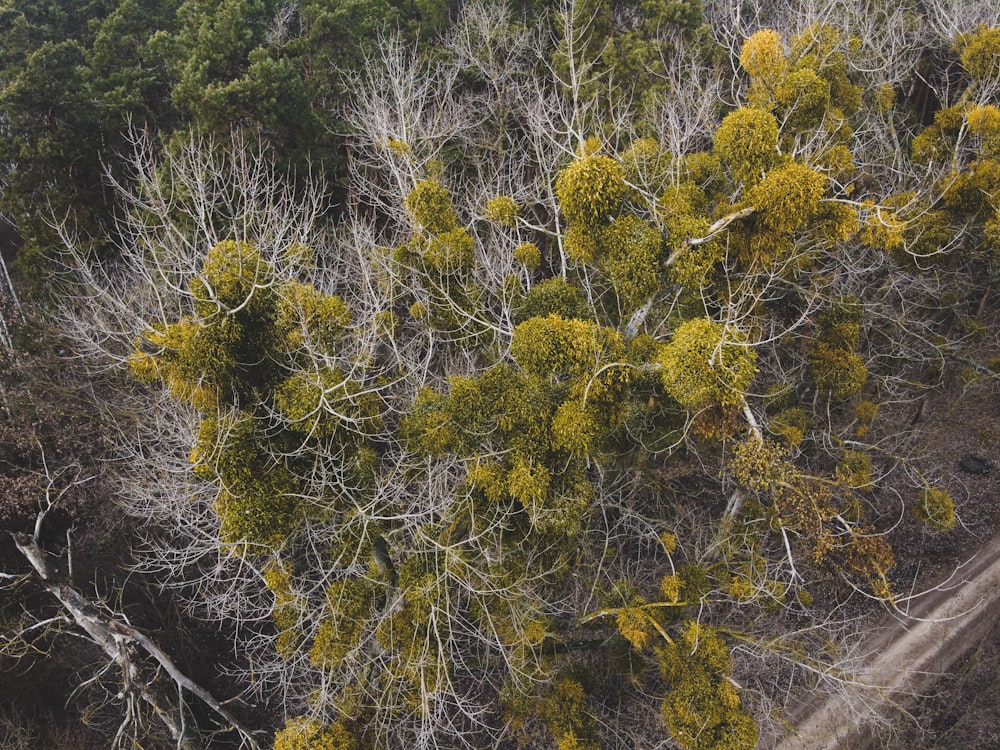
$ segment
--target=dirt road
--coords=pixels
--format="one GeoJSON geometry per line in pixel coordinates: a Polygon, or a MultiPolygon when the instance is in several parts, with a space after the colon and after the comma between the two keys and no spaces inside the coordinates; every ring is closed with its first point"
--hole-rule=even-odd
{"type": "MultiPolygon", "coordinates": [[[[887,701],[907,691],[917,691],[933,682],[936,676],[949,671],[955,664],[993,625],[994,618],[986,615],[1000,604],[1000,537],[984,547],[944,585],[913,602],[906,615],[901,615],[873,634],[864,644],[863,653],[871,654],[866,682],[880,691],[887,701]]],[[[787,720],[795,729],[783,741],[767,746],[779,750],[864,750],[871,740],[864,727],[855,726],[846,719],[851,714],[839,700],[808,699],[789,710],[787,720]]]]}

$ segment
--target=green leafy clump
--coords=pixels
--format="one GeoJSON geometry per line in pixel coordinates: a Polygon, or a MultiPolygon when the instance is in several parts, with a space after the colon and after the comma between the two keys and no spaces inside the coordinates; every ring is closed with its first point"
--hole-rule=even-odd
{"type": "Polygon", "coordinates": [[[537,245],[529,242],[520,244],[515,248],[514,255],[515,259],[529,270],[537,270],[541,264],[541,253],[537,245]]]}
{"type": "Polygon", "coordinates": [[[569,675],[557,677],[538,705],[537,710],[556,742],[558,750],[597,750],[600,746],[597,740],[596,726],[583,684],[577,679],[569,675]]]}
{"type": "Polygon", "coordinates": [[[295,655],[304,638],[298,627],[305,604],[293,589],[293,572],[290,566],[278,560],[265,568],[263,575],[264,583],[274,596],[274,607],[272,611],[272,619],[278,631],[276,642],[276,649],[283,658],[288,659],[295,655]]]}
{"type": "Polygon", "coordinates": [[[556,192],[561,210],[568,221],[586,226],[596,226],[612,217],[621,207],[629,193],[622,164],[606,155],[595,154],[577,159],[559,173],[556,182],[556,192]]]}
{"type": "Polygon", "coordinates": [[[775,88],[774,96],[777,112],[785,127],[792,132],[799,132],[819,127],[831,107],[831,84],[810,68],[803,68],[786,75],[775,88]]]}
{"type": "Polygon", "coordinates": [[[490,221],[505,227],[515,227],[520,211],[520,207],[514,199],[508,196],[498,196],[486,202],[485,211],[486,218],[490,221]]]}
{"type": "MultiPolygon", "coordinates": [[[[534,317],[518,325],[515,329],[511,347],[512,358],[527,375],[548,380],[567,377],[571,382],[573,391],[582,394],[590,377],[596,374],[600,364],[625,361],[624,343],[617,332],[594,322],[576,319],[566,319],[550,313],[547,317],[534,317]]],[[[613,373],[609,378],[617,380],[625,376],[621,373],[613,373]]]]}
{"type": "Polygon", "coordinates": [[[968,37],[960,53],[960,60],[963,66],[973,79],[979,81],[986,80],[1000,76],[1000,28],[981,27],[968,37]]]}
{"type": "Polygon", "coordinates": [[[725,117],[716,132],[714,141],[715,153],[729,168],[735,179],[748,185],[756,184],[763,176],[765,172],[775,165],[778,155],[777,147],[779,132],[777,120],[771,113],[764,110],[750,107],[741,107],[725,117]]]}
{"type": "Polygon", "coordinates": [[[405,207],[420,229],[432,235],[438,235],[453,231],[458,227],[458,218],[453,206],[449,192],[438,180],[426,179],[419,182],[404,200],[405,207]]]}
{"type": "Polygon", "coordinates": [[[957,523],[953,499],[947,491],[929,487],[921,492],[913,506],[913,515],[921,522],[936,531],[947,531],[953,529],[957,523]]]}
{"type": "Polygon", "coordinates": [[[350,379],[337,368],[324,367],[316,371],[298,370],[275,390],[274,401],[279,413],[287,420],[291,429],[307,435],[319,437],[331,437],[337,434],[362,437],[376,433],[381,427],[380,408],[381,404],[377,394],[368,389],[364,385],[350,379]]]}
{"type": "Polygon", "coordinates": [[[870,457],[863,452],[854,450],[845,450],[836,468],[837,479],[852,488],[859,489],[870,488],[873,484],[873,469],[870,457]]]}
{"type": "Polygon", "coordinates": [[[613,222],[600,233],[600,244],[602,251],[599,263],[600,268],[611,281],[625,310],[633,310],[660,288],[661,283],[659,270],[662,262],[663,241],[659,231],[650,224],[631,214],[613,222]]]}
{"type": "Polygon", "coordinates": [[[849,299],[837,303],[820,314],[818,322],[818,338],[807,354],[810,375],[819,390],[837,400],[845,400],[859,393],[867,382],[869,374],[863,358],[857,351],[860,341],[863,312],[857,300],[849,299]]]}
{"type": "Polygon", "coordinates": [[[657,654],[663,676],[670,686],[661,706],[661,714],[673,738],[686,750],[751,750],[756,747],[758,736],[757,724],[742,705],[735,687],[727,678],[731,669],[729,654],[722,638],[711,628],[689,621],[685,625],[680,638],[674,642],[657,648],[657,654]]]}
{"type": "Polygon", "coordinates": [[[763,223],[769,228],[779,232],[788,232],[808,221],[817,211],[826,186],[826,179],[823,175],[807,166],[794,162],[770,171],[762,181],[749,191],[748,200],[762,216],[763,223]]]}
{"type": "Polygon", "coordinates": [[[274,750],[358,750],[359,745],[355,736],[340,722],[326,726],[317,720],[306,717],[296,717],[288,720],[285,727],[275,734],[274,750]]]}
{"type": "Polygon", "coordinates": [[[368,621],[376,600],[375,582],[365,578],[347,577],[331,584],[327,590],[327,609],[313,640],[309,653],[310,661],[318,667],[333,667],[339,664],[351,650],[357,647],[362,637],[367,631],[368,621]]]}
{"type": "Polygon", "coordinates": [[[751,76],[755,83],[762,82],[772,83],[781,79],[787,67],[787,59],[783,49],[781,36],[776,31],[769,29],[764,29],[755,33],[745,41],[742,47],[739,59],[741,67],[751,76]]]}
{"type": "Polygon", "coordinates": [[[783,409],[768,425],[771,432],[781,436],[788,447],[796,448],[801,444],[810,425],[810,418],[803,408],[796,406],[783,409]]]}
{"type": "Polygon", "coordinates": [[[661,379],[668,394],[690,411],[696,412],[711,406],[734,407],[741,405],[745,394],[757,372],[755,351],[746,344],[747,338],[742,332],[706,318],[697,318],[682,324],[675,332],[671,340],[662,348],[658,361],[661,368],[661,379]]]}
{"type": "Polygon", "coordinates": [[[351,313],[345,301],[339,296],[321,293],[315,286],[291,280],[279,288],[280,296],[276,324],[284,346],[290,352],[300,351],[304,353],[317,350],[330,354],[334,353],[351,322],[351,313]]]}

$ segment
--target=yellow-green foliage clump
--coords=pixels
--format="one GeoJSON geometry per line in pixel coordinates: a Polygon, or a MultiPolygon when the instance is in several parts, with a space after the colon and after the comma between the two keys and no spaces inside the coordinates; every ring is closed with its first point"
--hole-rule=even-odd
{"type": "Polygon", "coordinates": [[[610,279],[625,310],[632,310],[639,306],[661,286],[659,272],[662,259],[663,242],[660,233],[655,227],[633,215],[629,215],[616,220],[602,231],[600,244],[603,251],[599,263],[602,271],[610,279]]]}
{"type": "Polygon", "coordinates": [[[277,326],[286,348],[293,352],[302,348],[312,348],[327,354],[334,353],[351,321],[350,309],[341,297],[322,293],[312,285],[291,281],[281,287],[278,309],[277,326]]]}
{"type": "Polygon", "coordinates": [[[864,400],[857,403],[854,411],[858,421],[857,433],[858,437],[862,437],[867,434],[878,413],[878,404],[869,400],[864,400]]]}
{"type": "Polygon", "coordinates": [[[921,522],[936,531],[947,531],[952,529],[956,526],[957,520],[955,513],[953,500],[947,491],[936,488],[928,488],[921,492],[913,507],[913,514],[921,522]]]}
{"type": "Polygon", "coordinates": [[[485,214],[487,219],[492,222],[508,227],[512,228],[516,226],[520,210],[520,207],[513,198],[506,196],[499,196],[487,201],[485,208],[485,214]]]}
{"type": "Polygon", "coordinates": [[[299,370],[276,389],[274,399],[279,412],[290,423],[290,427],[298,432],[317,437],[331,437],[339,432],[359,437],[373,434],[381,428],[380,399],[375,393],[349,378],[337,368],[324,367],[316,371],[299,370]]]}
{"type": "Polygon", "coordinates": [[[191,453],[195,474],[216,484],[220,488],[214,507],[222,522],[220,534],[224,542],[254,552],[256,547],[276,548],[295,530],[302,518],[299,497],[302,491],[301,484],[286,467],[275,462],[267,452],[267,438],[258,421],[250,415],[234,415],[223,418],[205,417],[199,425],[196,444],[191,453]]]}
{"type": "Polygon", "coordinates": [[[263,260],[253,245],[228,241],[219,243],[209,250],[200,273],[188,283],[196,316],[187,316],[176,322],[154,326],[143,337],[129,361],[133,374],[147,382],[162,380],[175,397],[188,401],[199,409],[208,410],[220,405],[257,401],[278,376],[277,353],[295,344],[284,340],[278,324],[280,296],[271,265],[263,260]]]}
{"type": "Polygon", "coordinates": [[[960,59],[963,66],[974,80],[979,81],[986,80],[1000,76],[1000,28],[993,28],[981,27],[969,37],[961,50],[960,59]]]}
{"type": "Polygon", "coordinates": [[[826,177],[805,165],[793,162],[769,172],[764,179],[749,192],[747,201],[761,214],[763,223],[769,228],[779,232],[788,232],[808,221],[817,211],[826,186],[826,177]]]}
{"type": "Polygon", "coordinates": [[[333,583],[327,590],[327,612],[316,633],[309,655],[313,664],[319,667],[332,667],[338,665],[352,649],[357,646],[362,636],[368,632],[368,620],[376,598],[375,584],[368,579],[350,577],[333,583]]]}
{"type": "Polygon", "coordinates": [[[232,241],[223,241],[212,247],[208,252],[199,275],[193,278],[189,285],[197,313],[205,319],[220,312],[228,312],[251,305],[267,304],[267,300],[261,299],[273,282],[272,267],[263,260],[255,246],[248,243],[232,241]]]}
{"type": "Polygon", "coordinates": [[[564,319],[593,320],[595,312],[578,289],[562,277],[557,276],[534,285],[527,293],[523,305],[516,310],[515,322],[520,323],[530,318],[556,315],[564,319]]]}
{"type": "Polygon", "coordinates": [[[673,738],[686,750],[754,750],[758,739],[758,727],[744,707],[734,686],[727,678],[731,670],[729,654],[723,639],[710,628],[689,620],[676,642],[658,648],[657,653],[663,675],[670,686],[661,706],[661,714],[673,738]]]}
{"type": "Polygon", "coordinates": [[[743,107],[725,116],[716,132],[714,144],[716,153],[729,168],[736,180],[751,185],[759,181],[765,172],[773,166],[778,158],[777,145],[779,132],[777,120],[770,112],[750,107],[743,107]]]}
{"type": "MultiPolygon", "coordinates": [[[[514,360],[521,369],[530,376],[549,380],[570,379],[572,392],[582,395],[591,377],[596,375],[598,367],[606,363],[622,362],[625,358],[625,347],[620,335],[613,330],[589,321],[579,320],[567,320],[556,315],[528,319],[515,328],[511,349],[514,360]]],[[[619,381],[627,376],[620,370],[608,370],[603,382],[619,381]]],[[[596,386],[591,385],[592,395],[597,395],[596,386]]]]}
{"type": "Polygon", "coordinates": [[[632,142],[629,148],[620,155],[624,170],[625,180],[632,185],[657,194],[669,180],[671,168],[673,164],[673,157],[662,149],[661,145],[653,138],[641,138],[632,142]]]}
{"type": "Polygon", "coordinates": [[[776,86],[774,94],[776,108],[784,127],[790,132],[799,132],[818,127],[822,122],[828,111],[831,103],[830,83],[811,69],[803,68],[789,74],[776,86]]]}
{"type": "Polygon", "coordinates": [[[801,443],[810,425],[810,420],[804,409],[796,406],[782,410],[775,418],[770,421],[769,428],[773,433],[781,436],[786,444],[791,448],[797,448],[801,443]]]}
{"type": "Polygon", "coordinates": [[[629,192],[624,176],[624,169],[621,163],[606,155],[596,154],[577,159],[559,173],[556,182],[556,192],[561,210],[568,221],[589,226],[595,226],[612,217],[621,207],[629,192]]]}
{"type": "Polygon", "coordinates": [[[541,252],[536,244],[528,242],[518,245],[515,249],[514,254],[515,260],[522,264],[529,270],[536,270],[541,264],[541,252]]]}
{"type": "Polygon", "coordinates": [[[756,32],[744,42],[739,59],[741,66],[751,77],[755,85],[762,85],[773,87],[774,82],[781,79],[787,67],[787,62],[780,35],[774,30],[767,29],[756,32]]]}
{"type": "Polygon", "coordinates": [[[970,107],[966,112],[966,117],[970,130],[974,133],[981,136],[989,136],[997,134],[1000,130],[1000,109],[995,106],[987,104],[988,105],[975,105],[970,107]]]}
{"type": "Polygon", "coordinates": [[[742,332],[706,318],[698,318],[682,324],[675,332],[670,342],[664,346],[658,358],[663,385],[668,394],[690,411],[695,412],[713,406],[734,407],[742,404],[745,393],[756,374],[756,354],[752,348],[744,345],[747,338],[742,332]]]}
{"type": "Polygon", "coordinates": [[[873,469],[870,457],[861,451],[845,450],[836,468],[837,479],[851,488],[860,489],[870,488],[873,483],[873,469]]]}
{"type": "Polygon", "coordinates": [[[912,139],[911,149],[914,160],[921,164],[948,159],[953,155],[957,137],[965,121],[965,112],[968,106],[963,102],[941,110],[935,114],[933,123],[912,139]]]}
{"type": "MultiPolygon", "coordinates": [[[[795,70],[812,69],[830,85],[830,100],[838,118],[854,115],[862,106],[861,89],[850,81],[847,55],[850,42],[846,43],[840,31],[831,25],[814,23],[791,40],[789,56],[795,70]]],[[[847,124],[841,121],[840,126],[845,128],[847,124]]]]}
{"type": "Polygon", "coordinates": [[[599,254],[597,235],[595,231],[583,224],[572,224],[567,229],[563,239],[563,248],[570,259],[582,264],[590,264],[594,262],[599,254]]]}
{"type": "Polygon", "coordinates": [[[571,676],[564,675],[557,678],[538,704],[537,711],[551,734],[556,741],[558,750],[599,750],[600,746],[597,739],[596,727],[584,686],[579,680],[571,676]]]}
{"type": "Polygon", "coordinates": [[[942,197],[944,205],[956,214],[970,216],[978,214],[983,217],[990,217],[995,213],[997,204],[1000,199],[1000,162],[989,159],[979,159],[960,172],[955,173],[948,178],[947,188],[942,197]]]}
{"type": "Polygon", "coordinates": [[[302,633],[297,629],[304,604],[292,589],[292,572],[289,566],[281,562],[275,562],[264,569],[264,583],[274,596],[275,601],[272,613],[272,618],[278,631],[276,642],[276,649],[283,658],[288,659],[294,655],[302,641],[302,633]]]}
{"type": "Polygon", "coordinates": [[[451,198],[446,188],[438,180],[427,179],[417,183],[416,187],[406,196],[404,204],[413,219],[421,229],[432,235],[444,234],[458,228],[458,219],[452,204],[451,198]]]}
{"type": "Polygon", "coordinates": [[[357,740],[345,726],[339,722],[327,726],[317,720],[305,717],[296,717],[288,720],[286,727],[275,734],[274,750],[358,750],[359,746],[357,740]]]}
{"type": "Polygon", "coordinates": [[[837,400],[845,400],[859,393],[867,381],[869,374],[863,358],[857,351],[860,340],[862,310],[856,300],[845,300],[825,310],[819,317],[818,325],[819,333],[816,342],[807,353],[810,375],[819,390],[837,400]]]}
{"type": "Polygon", "coordinates": [[[554,442],[556,446],[576,456],[585,457],[593,453],[604,430],[600,423],[600,414],[592,406],[585,406],[578,400],[569,400],[560,405],[555,414],[552,425],[554,442]]]}

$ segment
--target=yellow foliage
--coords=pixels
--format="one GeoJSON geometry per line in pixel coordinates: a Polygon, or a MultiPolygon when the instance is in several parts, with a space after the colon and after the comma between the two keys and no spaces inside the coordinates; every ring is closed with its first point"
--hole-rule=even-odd
{"type": "Polygon", "coordinates": [[[837,400],[845,400],[859,393],[867,381],[869,373],[863,359],[858,353],[830,345],[824,342],[818,342],[807,354],[810,375],[819,390],[837,400]]]}
{"type": "Polygon", "coordinates": [[[773,166],[777,158],[777,145],[779,132],[777,120],[769,111],[747,107],[743,107],[725,116],[715,134],[715,152],[728,166],[737,180],[749,184],[754,184],[760,180],[764,172],[773,166]]]}
{"type": "Polygon", "coordinates": [[[623,607],[617,612],[616,623],[619,633],[631,643],[634,648],[641,650],[648,644],[652,636],[652,631],[647,614],[638,607],[623,607]]]}
{"type": "Polygon", "coordinates": [[[979,81],[990,79],[1000,76],[1000,28],[994,28],[980,27],[969,37],[960,53],[960,61],[973,79],[979,81]]]}
{"type": "Polygon", "coordinates": [[[671,602],[679,602],[682,584],[681,579],[675,575],[663,576],[661,583],[661,594],[666,601],[671,602]]]}
{"type": "Polygon", "coordinates": [[[621,163],[605,155],[596,154],[579,158],[559,173],[556,182],[556,192],[562,212],[570,223],[579,223],[590,226],[594,226],[610,218],[621,206],[629,192],[624,176],[624,169],[621,163]]]}
{"type": "Polygon", "coordinates": [[[769,80],[776,80],[782,76],[787,65],[787,61],[783,50],[781,37],[775,30],[766,29],[757,32],[744,42],[739,59],[742,67],[753,78],[769,80]]]}
{"type": "Polygon", "coordinates": [[[690,411],[699,411],[711,405],[736,406],[742,403],[743,396],[756,374],[756,353],[751,347],[745,346],[746,336],[741,332],[705,318],[698,318],[682,324],[675,332],[671,341],[662,348],[658,361],[661,367],[661,379],[668,394],[690,411]]]}
{"type": "Polygon", "coordinates": [[[949,492],[936,488],[926,488],[919,496],[913,507],[913,514],[920,521],[936,531],[947,531],[953,529],[956,525],[957,521],[954,509],[954,504],[949,492]]]}
{"type": "Polygon", "coordinates": [[[787,75],[775,88],[774,97],[783,126],[787,131],[798,132],[816,128],[822,123],[830,104],[830,83],[822,78],[811,68],[803,68],[787,75]]]}
{"type": "Polygon", "coordinates": [[[630,311],[638,307],[660,288],[659,268],[662,262],[662,252],[663,242],[659,232],[651,225],[635,216],[629,215],[614,221],[600,233],[600,246],[603,251],[599,261],[600,268],[611,281],[624,309],[630,311]]]}
{"type": "Polygon", "coordinates": [[[988,105],[976,105],[969,108],[966,112],[966,117],[970,130],[974,133],[981,136],[985,136],[997,134],[1000,130],[1000,109],[995,106],[987,104],[988,105]]]}
{"type": "Polygon", "coordinates": [[[528,242],[518,245],[515,249],[514,254],[515,260],[522,264],[529,270],[536,270],[541,264],[541,254],[539,248],[533,243],[528,242]]]}
{"type": "Polygon", "coordinates": [[[485,213],[488,220],[506,227],[515,227],[520,210],[520,206],[510,196],[499,196],[487,201],[485,208],[485,213]]]}
{"type": "Polygon", "coordinates": [[[589,456],[595,449],[602,432],[601,425],[593,408],[586,406],[575,400],[567,400],[556,411],[552,426],[554,444],[576,456],[582,457],[589,456]]]}
{"type": "Polygon", "coordinates": [[[418,182],[411,192],[405,198],[404,205],[420,228],[433,235],[441,234],[455,230],[458,226],[458,219],[453,207],[451,199],[447,189],[436,180],[429,179],[418,182]]]}
{"type": "Polygon", "coordinates": [[[548,469],[543,465],[530,461],[519,459],[514,464],[507,477],[507,488],[510,495],[526,507],[539,506],[545,503],[552,477],[548,469]]]}
{"type": "Polygon", "coordinates": [[[583,224],[571,224],[565,233],[563,241],[563,249],[568,257],[582,264],[590,264],[594,263],[599,253],[597,240],[594,231],[583,224]]]}
{"type": "Polygon", "coordinates": [[[826,186],[826,177],[807,166],[794,162],[770,171],[762,181],[749,191],[748,200],[761,213],[763,223],[768,227],[779,232],[789,232],[809,220],[817,211],[826,186]]]}
{"type": "Polygon", "coordinates": [[[873,483],[873,470],[871,460],[866,454],[860,451],[845,450],[836,468],[837,479],[851,488],[860,489],[870,488],[873,483]]]}

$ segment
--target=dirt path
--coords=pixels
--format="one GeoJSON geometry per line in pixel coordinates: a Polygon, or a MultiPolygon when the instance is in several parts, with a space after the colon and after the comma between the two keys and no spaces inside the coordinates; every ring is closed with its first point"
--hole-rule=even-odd
{"type": "MultiPolygon", "coordinates": [[[[926,687],[933,682],[936,676],[949,671],[993,624],[993,618],[981,615],[1000,603],[1000,537],[985,546],[944,585],[914,602],[906,616],[900,616],[875,633],[865,642],[863,652],[870,655],[867,682],[881,690],[886,699],[926,687]]],[[[853,725],[845,718],[850,713],[840,701],[817,697],[800,703],[789,710],[787,720],[795,729],[782,742],[769,746],[779,750],[862,750],[868,747],[870,740],[865,728],[853,725]]]]}

